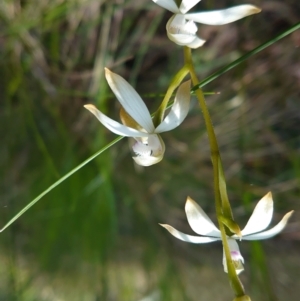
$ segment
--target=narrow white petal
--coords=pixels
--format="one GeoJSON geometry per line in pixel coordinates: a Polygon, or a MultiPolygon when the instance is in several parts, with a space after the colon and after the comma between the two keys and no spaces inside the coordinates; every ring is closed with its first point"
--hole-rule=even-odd
{"type": "Polygon", "coordinates": [[[186,202],[185,209],[188,221],[192,229],[198,234],[207,236],[211,236],[220,238],[221,237],[220,232],[215,226],[214,224],[199,205],[192,199],[188,197],[186,202]]]}
{"type": "Polygon", "coordinates": [[[160,125],[155,129],[155,133],[159,133],[172,130],[181,124],[187,115],[189,110],[190,102],[190,89],[191,81],[189,80],[180,85],[180,86],[177,91],[175,98],[174,103],[169,113],[160,125]]]}
{"type": "Polygon", "coordinates": [[[261,240],[270,238],[276,235],[282,231],[285,227],[289,219],[293,213],[295,211],[290,211],[290,212],[286,214],[278,224],[269,230],[262,232],[250,235],[243,237],[243,239],[248,240],[261,240]]]}
{"type": "Polygon", "coordinates": [[[153,2],[166,9],[174,13],[179,13],[179,10],[177,5],[175,1],[173,0],[152,0],[153,2]]]}
{"type": "MultiPolygon", "coordinates": [[[[244,261],[244,260],[240,252],[239,247],[237,243],[234,239],[230,238],[228,238],[227,241],[229,246],[231,258],[235,267],[236,271],[237,274],[241,273],[244,269],[243,265],[244,261]]],[[[227,274],[228,272],[227,263],[224,249],[223,247],[223,262],[224,270],[227,274]]]]}
{"type": "Polygon", "coordinates": [[[209,243],[215,241],[220,240],[220,238],[204,237],[187,235],[177,230],[171,226],[166,224],[160,224],[161,226],[165,228],[175,237],[181,240],[186,242],[198,244],[205,243],[209,243]]]}
{"type": "Polygon", "coordinates": [[[236,21],[250,15],[258,13],[262,10],[252,5],[240,5],[230,8],[221,10],[217,10],[206,12],[193,13],[189,14],[185,14],[185,18],[189,20],[192,20],[199,23],[211,25],[222,25],[236,21]]]}
{"type": "Polygon", "coordinates": [[[150,166],[159,162],[163,159],[164,154],[165,150],[165,145],[162,139],[159,135],[150,135],[150,136],[144,139],[136,139],[137,141],[133,146],[133,151],[135,152],[136,156],[133,157],[136,163],[142,166],[150,166]]]}
{"type": "Polygon", "coordinates": [[[149,134],[126,126],[116,121],[115,121],[108,117],[97,109],[94,105],[90,104],[86,105],[83,106],[88,110],[94,115],[95,115],[98,120],[107,128],[111,131],[118,135],[133,137],[145,137],[149,136],[149,134]]]}
{"type": "Polygon", "coordinates": [[[110,71],[109,69],[105,68],[105,75],[109,85],[113,92],[114,93],[124,109],[135,121],[149,133],[153,133],[154,127],[151,116],[144,102],[138,94],[134,89],[125,79],[118,75],[110,71]]]}
{"type": "Polygon", "coordinates": [[[201,1],[202,0],[182,0],[181,4],[179,9],[182,14],[184,14],[197,4],[197,3],[201,1]]]}
{"type": "Polygon", "coordinates": [[[267,228],[271,221],[273,213],[273,201],[271,192],[269,192],[258,202],[252,214],[245,227],[241,232],[242,236],[258,232],[263,230],[267,228]]]}

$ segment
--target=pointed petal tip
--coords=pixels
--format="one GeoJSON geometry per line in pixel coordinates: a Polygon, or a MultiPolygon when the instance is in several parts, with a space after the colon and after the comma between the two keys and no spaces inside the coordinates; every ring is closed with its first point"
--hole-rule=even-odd
{"type": "Polygon", "coordinates": [[[84,107],[85,108],[90,111],[93,112],[94,110],[98,110],[97,109],[93,104],[88,104],[84,105],[84,107]]]}
{"type": "Polygon", "coordinates": [[[251,10],[251,14],[256,14],[261,12],[263,10],[261,8],[254,6],[253,7],[251,10]]]}
{"type": "Polygon", "coordinates": [[[269,192],[258,202],[265,202],[265,203],[270,205],[268,206],[273,206],[273,199],[272,194],[273,193],[269,192]]]}
{"type": "Polygon", "coordinates": [[[176,237],[177,236],[172,233],[174,233],[178,232],[177,231],[175,228],[167,224],[163,224],[159,223],[159,225],[166,229],[173,235],[176,237]]]}
{"type": "Polygon", "coordinates": [[[186,200],[185,207],[185,209],[186,211],[195,207],[200,207],[201,209],[202,211],[202,209],[198,203],[189,196],[188,196],[186,200]]]}
{"type": "Polygon", "coordinates": [[[272,192],[270,190],[265,196],[265,197],[272,198],[272,192]]]}
{"type": "MultiPolygon", "coordinates": [[[[112,85],[110,84],[115,85],[117,85],[120,81],[120,79],[125,81],[125,79],[124,79],[119,75],[113,72],[109,69],[106,67],[104,67],[105,75],[106,79],[110,86],[112,85]]],[[[117,96],[114,89],[111,87],[115,95],[117,96]]]]}
{"type": "Polygon", "coordinates": [[[193,204],[196,202],[189,196],[187,196],[186,202],[186,206],[189,204],[193,204]]]}
{"type": "Polygon", "coordinates": [[[244,7],[243,6],[245,7],[246,15],[249,15],[247,16],[259,13],[263,10],[262,9],[256,6],[252,5],[247,5],[248,4],[244,5],[240,5],[240,7],[244,7]]]}
{"type": "Polygon", "coordinates": [[[294,210],[289,211],[291,212],[286,213],[284,217],[283,218],[283,219],[287,219],[287,220],[293,215],[294,211],[294,210]]]}
{"type": "Polygon", "coordinates": [[[196,208],[200,208],[201,211],[203,211],[200,205],[194,200],[189,196],[188,195],[185,205],[185,211],[187,212],[195,208],[198,209],[196,208]]]}
{"type": "Polygon", "coordinates": [[[112,79],[113,74],[114,75],[116,74],[114,73],[109,69],[106,67],[104,68],[105,74],[105,76],[108,81],[111,77],[112,79]]]}

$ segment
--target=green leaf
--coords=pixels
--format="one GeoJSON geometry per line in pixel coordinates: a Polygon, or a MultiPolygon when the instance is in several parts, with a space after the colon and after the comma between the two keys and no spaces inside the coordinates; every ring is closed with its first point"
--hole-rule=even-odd
{"type": "Polygon", "coordinates": [[[87,164],[106,150],[110,148],[110,147],[118,142],[124,138],[123,136],[119,136],[111,142],[105,146],[93,155],[80,164],[68,173],[53,184],[39,195],[27,205],[18,213],[6,224],[4,226],[0,231],[1,232],[5,230],[8,227],[14,222],[43,197],[60,184],[68,178],[87,164]]]}
{"type": "Polygon", "coordinates": [[[203,87],[228,71],[239,65],[241,63],[246,60],[265,49],[293,32],[299,29],[300,29],[300,22],[299,22],[289,29],[280,34],[274,38],[262,44],[246,54],[241,57],[233,62],[222,68],[218,71],[209,76],[198,84],[193,87],[192,87],[191,91],[193,92],[198,89],[203,87]]]}

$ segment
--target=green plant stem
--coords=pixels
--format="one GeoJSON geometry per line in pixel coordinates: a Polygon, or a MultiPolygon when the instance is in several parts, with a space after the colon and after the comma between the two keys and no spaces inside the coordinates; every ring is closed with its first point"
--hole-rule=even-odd
{"type": "MultiPolygon", "coordinates": [[[[220,189],[220,171],[223,171],[221,164],[221,159],[218,144],[209,112],[201,89],[197,89],[195,92],[199,102],[199,104],[203,114],[208,135],[211,151],[211,156],[214,174],[214,186],[215,200],[216,210],[222,241],[227,263],[228,270],[228,274],[233,288],[237,297],[245,295],[243,287],[236,273],[235,268],[232,261],[226,233],[225,228],[222,221],[223,212],[222,199],[220,189]]],[[[192,80],[194,86],[198,85],[199,83],[194,67],[191,54],[191,49],[187,47],[184,47],[184,51],[185,63],[189,70],[192,80]]]]}
{"type": "Polygon", "coordinates": [[[155,126],[159,125],[162,121],[164,116],[164,113],[168,105],[170,99],[175,90],[180,84],[184,78],[189,72],[189,70],[187,66],[183,66],[177,73],[173,78],[170,84],[162,102],[158,109],[154,115],[153,122],[155,126]]]}

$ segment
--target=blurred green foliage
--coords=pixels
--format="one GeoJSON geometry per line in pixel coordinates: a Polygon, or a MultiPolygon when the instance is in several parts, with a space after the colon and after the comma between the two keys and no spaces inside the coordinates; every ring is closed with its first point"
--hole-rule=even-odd
{"type": "MultiPolygon", "coordinates": [[[[214,208],[212,174],[208,145],[201,113],[195,102],[188,117],[179,129],[164,134],[166,157],[160,164],[147,168],[136,167],[131,159],[127,138],[121,141],[52,191],[8,229],[1,233],[0,270],[0,300],[10,301],[87,300],[149,301],[170,300],[232,300],[230,288],[221,264],[222,250],[220,243],[209,245],[190,245],[176,240],[157,224],[161,221],[190,232],[183,209],[186,196],[190,195],[213,217],[214,208]]],[[[0,217],[3,225],[36,196],[58,179],[113,139],[114,135],[101,126],[82,106],[92,102],[113,118],[118,118],[118,103],[108,88],[103,75],[105,65],[129,80],[141,94],[164,93],[173,74],[182,66],[182,49],[166,39],[165,24],[170,15],[151,1],[59,0],[1,0],[0,5],[0,130],[1,137],[0,160],[0,217]]],[[[299,124],[300,120],[299,99],[300,66],[299,55],[300,35],[297,31],[206,86],[205,90],[221,93],[207,97],[223,157],[229,195],[237,221],[243,226],[258,199],[271,189],[275,200],[275,221],[292,208],[297,211],[284,233],[274,239],[260,243],[240,243],[247,269],[241,277],[253,300],[299,300],[299,219],[300,143],[299,124]]],[[[199,26],[199,34],[208,41],[203,47],[194,51],[199,76],[203,78],[296,23],[300,17],[300,8],[298,0],[278,1],[257,1],[250,2],[264,8],[261,14],[222,27],[199,26]]],[[[224,8],[239,1],[205,1],[197,5],[198,9],[224,8]]],[[[144,97],[152,112],[157,108],[161,97],[144,97]]]]}

